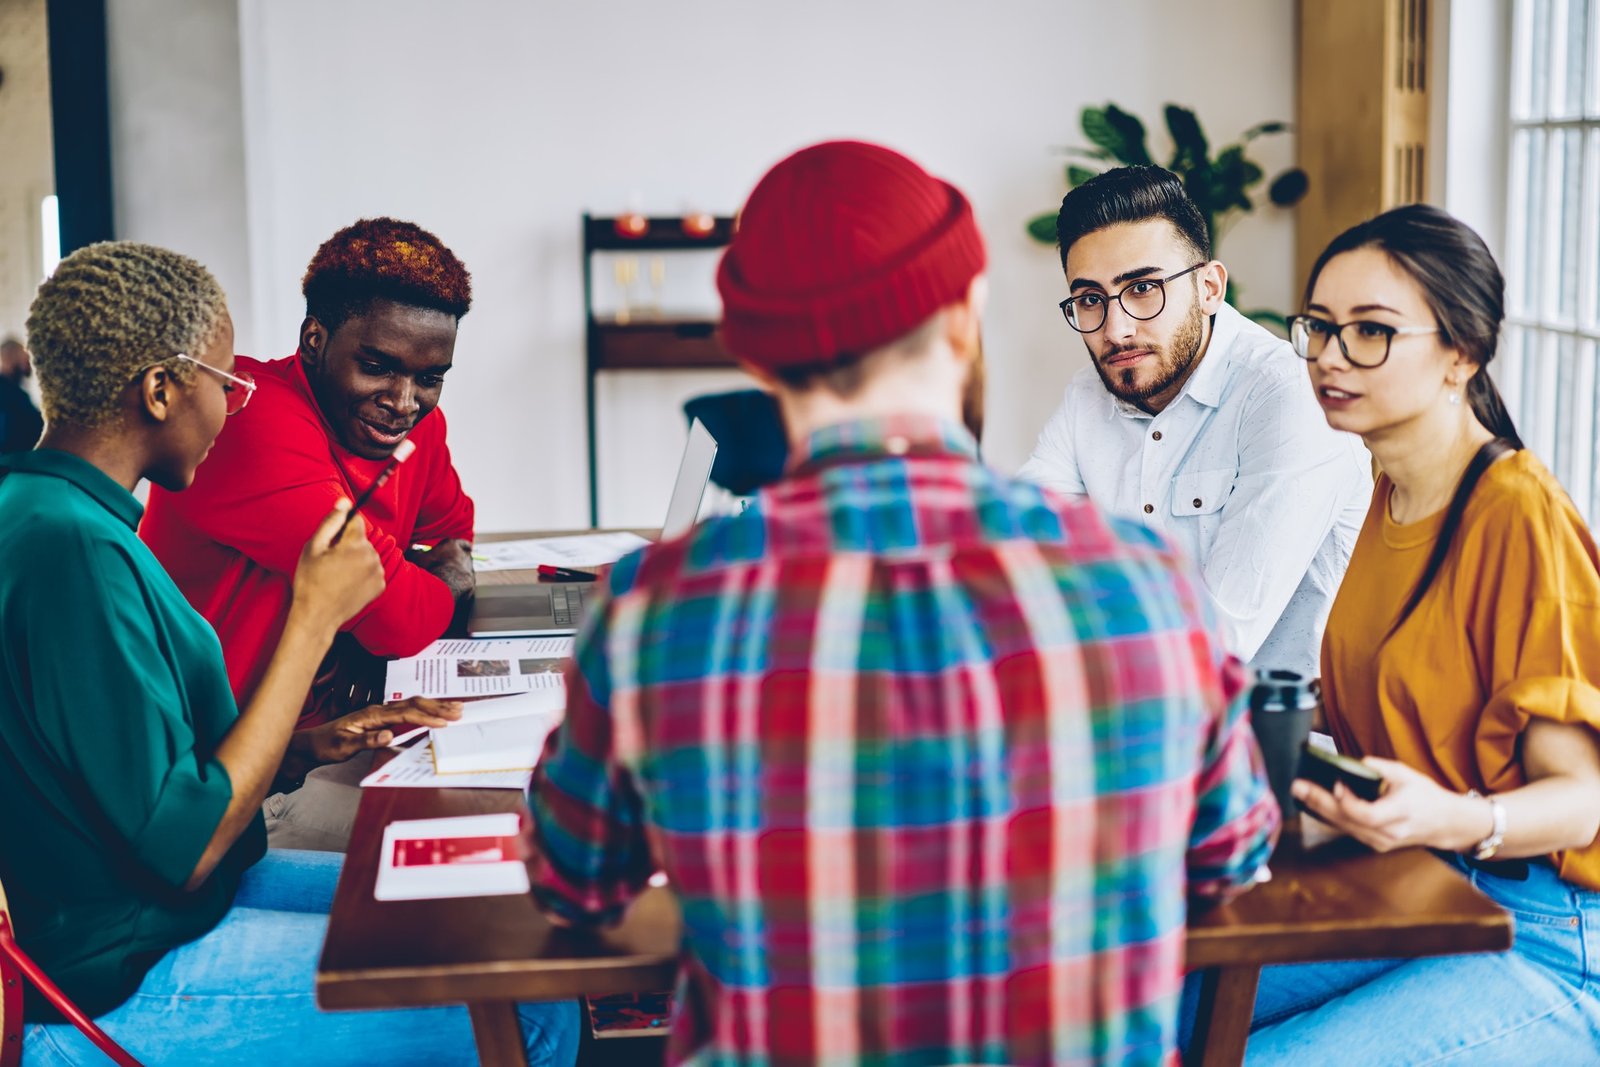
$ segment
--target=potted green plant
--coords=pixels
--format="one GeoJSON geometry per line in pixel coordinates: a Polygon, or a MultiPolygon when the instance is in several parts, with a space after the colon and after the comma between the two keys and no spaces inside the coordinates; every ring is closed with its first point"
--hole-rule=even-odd
{"type": "MultiPolygon", "coordinates": [[[[1244,132],[1238,142],[1224,146],[1213,157],[1205,134],[1192,110],[1169,104],[1165,108],[1165,122],[1173,144],[1172,156],[1164,165],[1179,177],[1204,219],[1214,250],[1233,221],[1256,208],[1251,193],[1265,178],[1264,170],[1245,154],[1248,144],[1259,137],[1287,132],[1289,124],[1277,121],[1260,123],[1244,132]]],[[[1081,130],[1092,146],[1067,148],[1068,155],[1099,167],[1073,162],[1064,169],[1069,188],[1075,188],[1096,175],[1106,165],[1154,165],[1148,145],[1145,125],[1138,117],[1110,103],[1103,107],[1084,107],[1080,119],[1081,130]]],[[[1295,166],[1282,172],[1268,184],[1267,197],[1273,205],[1289,208],[1300,201],[1308,189],[1306,172],[1295,166]]],[[[1030,235],[1042,243],[1055,244],[1057,210],[1035,216],[1026,226],[1030,235]]],[[[1246,312],[1250,318],[1286,330],[1286,317],[1277,311],[1260,309],[1246,312]]],[[[1227,300],[1237,306],[1238,289],[1230,278],[1227,300]]]]}

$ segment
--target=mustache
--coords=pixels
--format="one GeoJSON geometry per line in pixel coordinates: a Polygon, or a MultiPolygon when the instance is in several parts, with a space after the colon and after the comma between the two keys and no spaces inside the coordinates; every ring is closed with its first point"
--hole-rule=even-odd
{"type": "Polygon", "coordinates": [[[1135,353],[1149,353],[1155,355],[1160,355],[1162,350],[1159,346],[1151,344],[1128,344],[1116,346],[1103,352],[1097,357],[1100,362],[1106,362],[1124,355],[1135,353]]]}

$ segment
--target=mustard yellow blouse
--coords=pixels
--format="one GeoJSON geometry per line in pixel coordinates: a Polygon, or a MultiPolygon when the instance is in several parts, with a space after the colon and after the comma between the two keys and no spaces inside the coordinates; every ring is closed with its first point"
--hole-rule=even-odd
{"type": "MultiPolygon", "coordinates": [[[[1470,499],[1451,554],[1413,614],[1392,638],[1385,638],[1420,576],[1444,515],[1400,525],[1389,518],[1390,479],[1379,476],[1372,504],[1330,614],[1322,650],[1322,677],[1329,727],[1343,752],[1392,758],[1425,772],[1452,791],[1505,792],[1527,783],[1517,755],[1519,737],[1532,717],[1600,727],[1600,561],[1593,538],[1558,481],[1525,449],[1488,467],[1470,499]]],[[[1553,857],[1565,881],[1600,890],[1599,841],[1553,857]]]]}

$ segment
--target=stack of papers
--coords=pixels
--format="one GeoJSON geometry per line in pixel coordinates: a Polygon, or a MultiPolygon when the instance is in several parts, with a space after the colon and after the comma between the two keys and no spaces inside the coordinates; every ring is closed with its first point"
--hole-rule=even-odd
{"type": "Polygon", "coordinates": [[[474,569],[481,572],[507,570],[535,569],[542,564],[572,568],[594,568],[610,565],[631,551],[649,544],[644,538],[624,531],[559,537],[475,543],[473,547],[474,569]]]}
{"type": "MultiPolygon", "coordinates": [[[[386,699],[393,701],[416,696],[463,700],[462,718],[446,727],[427,730],[428,741],[414,745],[361,781],[362,786],[411,787],[525,788],[548,735],[561,721],[567,703],[563,669],[573,650],[571,637],[506,640],[444,640],[433,643],[419,655],[390,662],[386,678],[386,699]]],[[[424,733],[423,727],[398,735],[391,745],[396,748],[424,733]]]]}

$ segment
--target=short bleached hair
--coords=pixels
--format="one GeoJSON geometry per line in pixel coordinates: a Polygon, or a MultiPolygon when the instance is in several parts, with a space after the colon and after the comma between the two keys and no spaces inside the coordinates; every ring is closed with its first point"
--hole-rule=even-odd
{"type": "Polygon", "coordinates": [[[144,368],[165,363],[175,380],[188,382],[195,372],[192,364],[174,359],[181,353],[198,359],[226,321],[225,294],[213,275],[196,260],[166,249],[138,242],[116,241],[92,244],[70,254],[41,286],[30,308],[26,329],[48,423],[89,429],[109,421],[119,408],[123,391],[144,368]]]}

